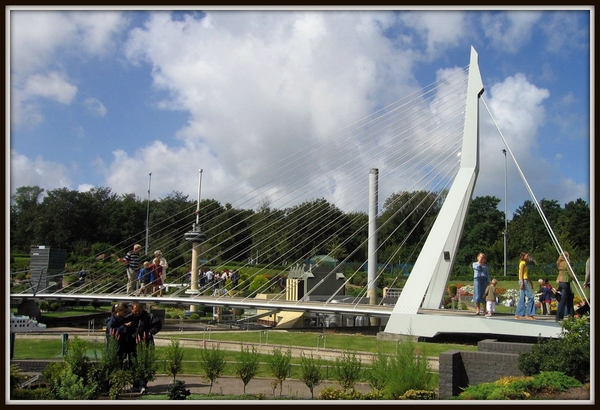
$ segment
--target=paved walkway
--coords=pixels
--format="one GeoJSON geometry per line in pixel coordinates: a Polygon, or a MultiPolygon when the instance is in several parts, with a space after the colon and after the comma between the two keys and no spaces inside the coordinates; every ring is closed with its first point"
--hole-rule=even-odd
{"type": "MultiPolygon", "coordinates": [[[[234,377],[218,377],[210,391],[210,381],[204,377],[193,375],[178,375],[176,380],[181,380],[185,382],[185,387],[195,394],[207,394],[210,392],[216,394],[244,394],[244,386],[242,380],[234,377]]],[[[257,377],[252,379],[246,387],[245,394],[260,395],[267,399],[278,399],[280,396],[280,385],[273,386],[274,378],[257,377]]],[[[281,396],[287,400],[291,398],[302,400],[311,399],[311,394],[309,388],[301,381],[297,379],[287,379],[283,381],[281,392],[281,396]]],[[[148,384],[148,392],[156,394],[167,394],[169,384],[173,381],[172,376],[161,375],[156,377],[156,379],[148,384]]],[[[314,389],[314,396],[317,397],[320,391],[328,387],[333,387],[340,388],[339,383],[328,381],[324,381],[314,389]]],[[[354,388],[363,393],[367,393],[372,390],[367,383],[357,383],[354,388]]],[[[134,393],[131,397],[136,397],[140,394],[134,393]]]]}

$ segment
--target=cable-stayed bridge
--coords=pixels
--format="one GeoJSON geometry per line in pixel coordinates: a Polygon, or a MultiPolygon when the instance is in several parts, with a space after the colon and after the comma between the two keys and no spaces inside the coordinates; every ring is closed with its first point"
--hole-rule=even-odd
{"type": "MultiPolygon", "coordinates": [[[[186,236],[192,256],[190,285],[161,297],[128,295],[122,281],[123,266],[112,272],[96,273],[96,279],[58,289],[39,283],[20,293],[11,293],[11,299],[25,301],[37,300],[126,301],[137,300],[150,303],[188,304],[193,312],[200,306],[265,309],[270,312],[306,312],[367,317],[371,324],[385,324],[385,333],[430,337],[444,333],[490,334],[535,337],[557,337],[561,331],[560,325],[549,320],[519,321],[510,316],[498,316],[491,319],[442,308],[442,302],[479,170],[479,115],[484,89],[478,66],[478,54],[472,48],[469,66],[453,70],[433,84],[383,108],[327,138],[318,138],[293,154],[254,174],[245,181],[224,189],[235,207],[258,206],[267,221],[253,228],[261,233],[253,242],[248,263],[239,269],[252,266],[250,259],[265,259],[267,254],[274,254],[273,266],[289,263],[283,272],[288,278],[287,287],[267,300],[253,297],[272,285],[267,283],[247,293],[250,283],[263,274],[259,268],[241,285],[222,293],[213,289],[203,290],[198,284],[202,258],[218,258],[223,266],[233,261],[239,262],[243,255],[237,252],[236,239],[219,235],[218,226],[203,232],[199,216],[210,218],[210,210],[200,208],[201,169],[199,175],[196,221],[186,236]],[[435,196],[407,200],[400,208],[413,207],[415,214],[442,201],[437,217],[429,222],[426,235],[409,276],[395,304],[386,304],[376,295],[376,284],[393,260],[397,260],[406,239],[401,240],[397,250],[380,264],[379,260],[381,245],[398,232],[408,236],[416,229],[413,225],[401,230],[395,227],[387,237],[382,237],[377,221],[379,195],[399,191],[427,190],[435,196]],[[273,211],[272,207],[293,206],[303,200],[321,195],[332,199],[337,207],[355,212],[366,207],[369,211],[368,223],[358,219],[342,220],[330,205],[316,211],[328,215],[333,224],[314,228],[309,235],[292,238],[297,248],[326,249],[333,255],[339,247],[345,247],[347,256],[339,261],[310,289],[306,287],[314,267],[303,263],[310,255],[276,250],[282,223],[286,223],[285,215],[273,211]],[[346,296],[343,290],[353,275],[340,275],[340,268],[359,248],[367,246],[368,283],[357,297],[346,296]],[[368,238],[348,249],[358,223],[361,229],[368,225],[368,238]],[[309,181],[296,175],[310,167],[324,170],[316,180],[309,181]],[[329,286],[326,299],[317,298],[321,286],[329,286]],[[368,184],[365,180],[366,170],[370,170],[368,184]]],[[[169,273],[166,283],[184,283],[186,278],[169,273]]],[[[249,219],[234,222],[247,226],[257,222],[249,219]]],[[[181,242],[168,244],[173,249],[181,249],[181,242]]]]}

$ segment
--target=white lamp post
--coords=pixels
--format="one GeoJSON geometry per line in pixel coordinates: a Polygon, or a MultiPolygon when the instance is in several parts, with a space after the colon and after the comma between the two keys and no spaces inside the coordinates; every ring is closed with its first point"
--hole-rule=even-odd
{"type": "Polygon", "coordinates": [[[151,183],[151,175],[152,173],[150,171],[149,176],[149,182],[148,191],[147,206],[146,227],[145,248],[145,254],[147,255],[149,251],[149,241],[148,243],[149,237],[149,203],[150,199],[151,183]]]}
{"type": "Polygon", "coordinates": [[[504,276],[507,276],[507,161],[506,152],[508,152],[504,149],[502,149],[505,159],[505,204],[504,202],[505,208],[505,215],[504,242],[504,276]]]}

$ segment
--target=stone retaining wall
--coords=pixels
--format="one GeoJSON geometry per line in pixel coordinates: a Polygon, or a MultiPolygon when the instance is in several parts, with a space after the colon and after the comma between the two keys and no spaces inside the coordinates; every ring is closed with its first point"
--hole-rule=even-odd
{"type": "Polygon", "coordinates": [[[478,351],[461,351],[453,350],[441,353],[439,359],[439,398],[443,400],[459,394],[466,387],[486,382],[493,382],[507,376],[524,376],[517,366],[519,353],[531,351],[533,345],[524,343],[516,343],[500,342],[489,339],[478,342],[478,351]]]}

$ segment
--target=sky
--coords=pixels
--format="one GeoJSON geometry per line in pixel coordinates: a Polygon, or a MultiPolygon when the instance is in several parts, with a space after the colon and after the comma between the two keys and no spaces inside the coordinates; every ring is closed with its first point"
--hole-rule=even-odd
{"type": "MultiPolygon", "coordinates": [[[[37,10],[30,7],[11,7],[7,35],[11,54],[7,62],[8,106],[6,165],[10,181],[8,197],[19,187],[37,185],[48,191],[59,188],[83,191],[104,186],[119,194],[134,193],[140,198],[160,199],[175,191],[196,199],[201,168],[202,198],[214,198],[223,204],[232,200],[223,188],[242,184],[247,191],[255,189],[249,176],[266,165],[288,156],[313,139],[322,139],[404,95],[408,88],[423,87],[435,80],[441,71],[468,66],[472,46],[477,51],[484,90],[483,98],[492,115],[482,109],[480,116],[480,169],[474,196],[492,195],[500,199],[499,210],[507,207],[510,220],[515,209],[531,198],[511,158],[504,159],[505,139],[536,199],[556,200],[561,206],[580,198],[590,203],[591,117],[590,31],[594,8],[468,9],[422,10],[396,9],[333,10],[313,9],[282,10],[158,9],[37,10]]],[[[317,180],[316,170],[306,167],[298,177],[317,180]]]]}

